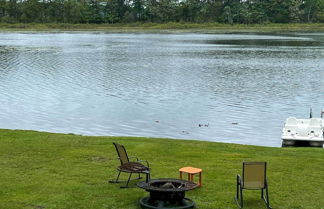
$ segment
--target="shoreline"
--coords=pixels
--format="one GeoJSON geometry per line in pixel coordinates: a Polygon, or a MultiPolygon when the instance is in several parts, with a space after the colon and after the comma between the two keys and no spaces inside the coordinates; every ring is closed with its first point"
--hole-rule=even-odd
{"type": "Polygon", "coordinates": [[[26,132],[33,132],[41,134],[43,133],[50,134],[59,134],[75,136],[84,137],[97,137],[118,138],[127,138],[127,137],[136,139],[137,138],[141,139],[140,138],[156,140],[168,140],[186,142],[192,142],[213,143],[217,143],[233,145],[244,146],[250,146],[268,148],[283,148],[280,146],[269,146],[265,145],[247,144],[242,144],[233,142],[217,141],[206,140],[202,139],[190,138],[171,138],[165,137],[145,136],[139,136],[131,135],[133,136],[121,135],[93,135],[81,134],[69,132],[52,132],[43,130],[23,129],[6,129],[0,128],[0,132],[3,131],[9,131],[26,132]]]}
{"type": "Polygon", "coordinates": [[[23,24],[19,23],[13,24],[0,23],[0,32],[95,32],[118,33],[208,33],[212,34],[227,33],[274,33],[297,32],[324,32],[324,23],[301,24],[262,24],[250,25],[238,24],[230,25],[215,23],[207,23],[203,24],[191,23],[166,23],[162,24],[150,23],[117,24],[66,24],[58,23],[36,24],[32,23],[28,24],[23,24]]]}

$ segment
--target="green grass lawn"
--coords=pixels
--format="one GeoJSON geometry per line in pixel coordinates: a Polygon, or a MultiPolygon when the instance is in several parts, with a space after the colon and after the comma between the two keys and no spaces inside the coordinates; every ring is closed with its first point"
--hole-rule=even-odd
{"type": "MultiPolygon", "coordinates": [[[[118,137],[93,137],[68,134],[56,134],[32,131],[0,130],[0,209],[53,209],[93,209],[97,208],[118,209],[138,209],[138,199],[149,194],[140,188],[120,189],[118,184],[110,184],[106,182],[116,177],[116,168],[119,164],[112,142],[124,144],[129,154],[149,161],[152,169],[152,178],[168,177],[178,178],[178,168],[186,166],[198,167],[203,169],[203,187],[187,192],[187,196],[196,202],[198,208],[205,209],[218,209],[237,208],[233,198],[236,191],[236,174],[241,173],[242,161],[267,161],[270,202],[274,209],[319,209],[324,208],[324,154],[323,149],[315,148],[277,148],[197,141],[144,138],[118,137]]],[[[260,197],[259,191],[245,191],[245,208],[254,209],[266,208],[260,197]]]]}
{"type": "Polygon", "coordinates": [[[26,23],[28,24],[20,23],[11,24],[5,23],[0,23],[0,31],[92,31],[115,32],[164,32],[170,33],[185,32],[219,33],[248,32],[299,32],[297,31],[313,32],[324,31],[324,23],[298,23],[280,24],[276,23],[262,24],[233,24],[233,25],[217,23],[180,23],[176,22],[162,23],[138,23],[101,24],[79,24],[57,23],[26,23]]]}

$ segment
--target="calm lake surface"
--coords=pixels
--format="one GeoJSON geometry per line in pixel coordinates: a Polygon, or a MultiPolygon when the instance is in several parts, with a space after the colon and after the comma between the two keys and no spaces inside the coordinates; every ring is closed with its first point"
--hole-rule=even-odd
{"type": "Polygon", "coordinates": [[[11,129],[23,129],[91,135],[142,136],[191,139],[271,146],[281,146],[281,132],[285,119],[290,116],[305,118],[309,117],[309,108],[313,107],[313,115],[318,117],[324,105],[324,33],[301,33],[268,35],[246,34],[117,34],[95,33],[0,33],[0,128],[11,129]]]}

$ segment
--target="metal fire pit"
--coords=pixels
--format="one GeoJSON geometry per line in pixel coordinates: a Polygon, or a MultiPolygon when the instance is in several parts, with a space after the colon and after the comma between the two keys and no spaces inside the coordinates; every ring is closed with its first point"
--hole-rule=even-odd
{"type": "Polygon", "coordinates": [[[166,179],[153,179],[147,182],[143,181],[138,183],[137,186],[144,189],[149,192],[150,192],[150,196],[148,197],[141,198],[139,202],[142,208],[157,209],[182,209],[193,208],[195,204],[191,199],[185,197],[185,191],[192,190],[198,186],[196,183],[184,180],[176,179],[170,179],[164,178],[166,179]]]}

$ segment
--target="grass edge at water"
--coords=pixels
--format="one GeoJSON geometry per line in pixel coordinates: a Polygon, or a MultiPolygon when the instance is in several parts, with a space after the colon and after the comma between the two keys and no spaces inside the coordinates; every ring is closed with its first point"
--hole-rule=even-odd
{"type": "Polygon", "coordinates": [[[261,24],[235,24],[233,25],[217,23],[181,23],[177,22],[161,23],[143,23],[137,22],[135,23],[104,24],[79,24],[57,23],[11,23],[13,24],[5,23],[0,23],[0,31],[92,31],[115,32],[167,32],[171,33],[176,32],[197,32],[214,33],[247,32],[300,32],[304,31],[307,32],[324,31],[324,23],[300,23],[292,24],[294,23],[284,24],[275,23],[261,24]]]}

